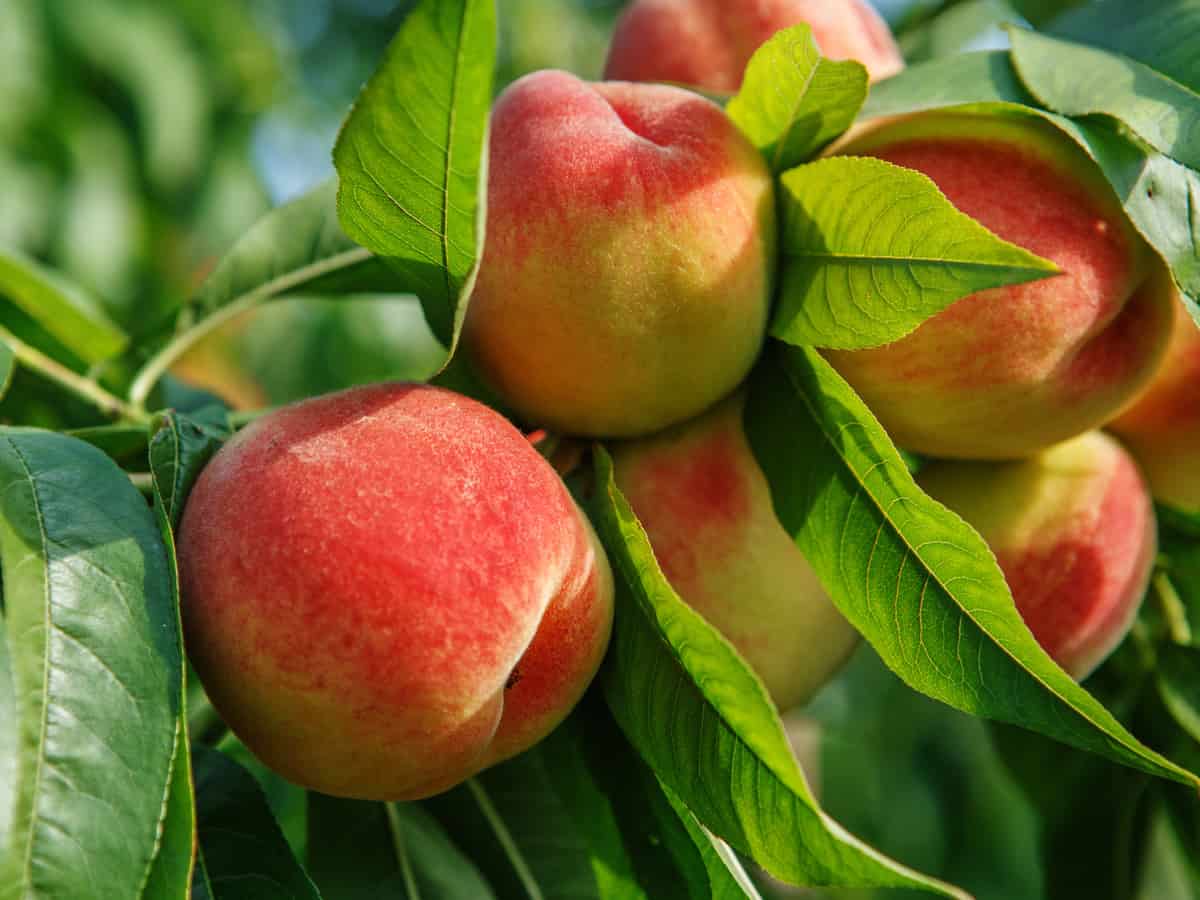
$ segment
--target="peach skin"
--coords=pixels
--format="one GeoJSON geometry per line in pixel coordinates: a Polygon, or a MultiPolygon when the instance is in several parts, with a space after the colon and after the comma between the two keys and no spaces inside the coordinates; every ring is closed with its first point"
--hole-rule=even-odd
{"type": "Polygon", "coordinates": [[[380,800],[415,799],[441,791],[535,743],[561,721],[580,698],[600,663],[612,624],[612,583],[608,563],[588,523],[555,473],[516,429],[493,410],[451,392],[425,386],[381,383],[310,400],[270,413],[234,437],[203,471],[186,506],[178,542],[186,647],[216,708],[246,745],[268,765],[295,783],[332,795],[380,800]]]}
{"type": "Polygon", "coordinates": [[[486,245],[465,321],[464,344],[482,375],[515,411],[535,425],[568,434],[611,437],[646,434],[694,416],[733,391],[752,366],[764,337],[774,266],[774,206],[772,182],[764,161],[718,106],[691,92],[666,86],[584,82],[567,73],[548,71],[531,74],[511,85],[498,100],[492,113],[486,245]]]}
{"type": "Polygon", "coordinates": [[[1020,614],[1039,643],[1060,666],[1081,681],[1111,653],[1129,631],[1147,589],[1157,550],[1156,520],[1147,487],[1133,459],[1116,441],[1099,432],[1091,432],[1023,461],[999,463],[940,461],[927,466],[917,477],[922,488],[978,529],[997,557],[1020,614]]]}
{"type": "Polygon", "coordinates": [[[886,78],[905,68],[902,55],[886,23],[865,0],[634,0],[618,21],[606,64],[605,78],[614,80],[672,82],[719,94],[733,94],[740,88],[746,66],[754,52],[778,31],[800,24],[809,24],[823,56],[836,60],[856,59],[866,67],[873,82],[886,78]]]}
{"type": "Polygon", "coordinates": [[[1148,388],[1108,426],[1130,449],[1145,471],[1155,497],[1165,503],[1192,512],[1200,512],[1200,329],[1180,301],[1175,303],[1175,325],[1165,361],[1148,388]]]}
{"type": "Polygon", "coordinates": [[[739,393],[699,419],[643,440],[616,443],[612,447],[616,480],[646,531],[660,566],[677,593],[735,646],[763,681],[778,707],[783,711],[807,700],[840,668],[856,644],[859,635],[828,598],[808,562],[776,519],[768,484],[745,437],[742,423],[743,397],[739,393]]]}

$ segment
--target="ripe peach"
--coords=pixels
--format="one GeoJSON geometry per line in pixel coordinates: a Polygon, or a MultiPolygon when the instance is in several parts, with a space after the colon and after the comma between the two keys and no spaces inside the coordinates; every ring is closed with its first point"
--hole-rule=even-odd
{"type": "Polygon", "coordinates": [[[983,291],[963,298],[897,342],[867,350],[827,352],[828,358],[858,392],[901,446],[934,456],[996,459],[1022,457],[1101,425],[1147,383],[1162,357],[1170,327],[1173,292],[1165,267],[1129,224],[1115,195],[1092,160],[1053,126],[1031,118],[933,111],[886,122],[863,132],[836,150],[839,154],[872,156],[919,171],[930,177],[953,204],[1001,237],[1055,262],[1063,274],[1030,283],[983,291]]]}
{"type": "Polygon", "coordinates": [[[656,0],[635,0],[618,21],[605,69],[605,79],[673,82],[716,93],[734,93],[740,88],[744,71],[753,53],[778,31],[802,23],[810,26],[823,56],[837,60],[854,59],[865,65],[873,81],[885,79],[904,68],[902,55],[886,23],[865,0],[656,0]]]}
{"type": "Polygon", "coordinates": [[[567,73],[547,71],[529,75],[510,86],[496,103],[492,117],[486,246],[465,323],[464,340],[482,375],[519,414],[556,431],[591,436],[627,436],[647,433],[694,416],[731,392],[752,366],[764,336],[774,261],[774,213],[771,177],[760,155],[716,105],[692,93],[667,86],[583,82],[567,73]]]}
{"type": "Polygon", "coordinates": [[[729,640],[762,679],[779,708],[785,710],[806,700],[843,664],[859,637],[825,594],[812,568],[775,517],[769,487],[746,439],[742,426],[743,396],[736,395],[702,417],[649,438],[612,445],[616,480],[644,527],[662,570],[681,597],[729,640]]]}
{"type": "Polygon", "coordinates": [[[1082,680],[1104,660],[1129,631],[1147,588],[1157,550],[1156,524],[1149,493],[1134,461],[1117,442],[1099,432],[1090,432],[1024,461],[994,462],[937,461],[922,470],[917,478],[924,490],[976,527],[994,552],[1012,592],[1017,609],[1044,650],[1073,677],[1082,680]]]}
{"type": "Polygon", "coordinates": [[[1161,501],[1191,511],[1200,511],[1200,332],[1181,302],[1177,302],[1173,334],[1164,363],[1147,390],[1108,427],[1129,447],[1144,469],[1154,494],[1161,501]]]}
{"type": "Polygon", "coordinates": [[[178,541],[186,646],[213,702],[235,733],[267,764],[299,784],[333,795],[373,799],[412,799],[436,793],[534,744],[567,715],[595,673],[607,643],[612,617],[612,573],[589,525],[552,469],[516,429],[489,408],[451,392],[426,386],[382,383],[302,402],[266,416],[236,436],[203,471],[186,507],[178,541]]]}

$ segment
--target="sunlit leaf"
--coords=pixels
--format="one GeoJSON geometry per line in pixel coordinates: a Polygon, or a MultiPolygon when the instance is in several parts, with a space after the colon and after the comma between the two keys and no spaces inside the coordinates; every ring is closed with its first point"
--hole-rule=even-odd
{"type": "Polygon", "coordinates": [[[403,23],[383,61],[359,97],[334,146],[334,161],[340,180],[337,211],[348,235],[388,261],[399,275],[403,288],[420,296],[432,332],[453,352],[482,246],[487,122],[491,100],[497,29],[493,0],[421,0],[403,23]]]}

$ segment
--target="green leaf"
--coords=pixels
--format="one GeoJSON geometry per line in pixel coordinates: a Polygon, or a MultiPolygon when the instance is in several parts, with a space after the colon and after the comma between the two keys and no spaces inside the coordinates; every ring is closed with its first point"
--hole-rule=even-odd
{"type": "Polygon", "coordinates": [[[338,213],[346,232],[365,247],[387,260],[401,277],[403,287],[419,296],[434,335],[453,353],[482,247],[488,110],[491,102],[497,27],[493,0],[421,0],[405,21],[387,51],[384,62],[364,88],[341,131],[334,149],[334,162],[339,176],[338,213]]]}
{"type": "Polygon", "coordinates": [[[11,384],[13,375],[16,367],[16,358],[14,352],[6,343],[0,342],[0,400],[6,395],[11,384]]]}
{"type": "Polygon", "coordinates": [[[1142,865],[1138,891],[1134,900],[1192,900],[1200,894],[1200,871],[1196,859],[1194,834],[1179,829],[1170,815],[1160,809],[1152,818],[1145,858],[1142,865]]]}
{"type": "Polygon", "coordinates": [[[986,51],[949,56],[911,66],[894,76],[873,87],[863,109],[861,118],[865,120],[932,109],[969,106],[975,104],[1010,104],[1014,107],[1036,107],[1036,101],[1022,86],[1011,65],[1009,52],[986,51]]]}
{"type": "Polygon", "coordinates": [[[96,448],[64,436],[30,429],[0,430],[0,545],[6,651],[14,687],[17,748],[12,805],[0,817],[8,826],[0,852],[0,899],[136,897],[147,882],[165,812],[180,710],[181,655],[172,596],[170,566],[149,507],[124,473],[96,448]]]}
{"type": "Polygon", "coordinates": [[[596,450],[596,492],[590,510],[616,575],[618,606],[613,639],[601,678],[607,701],[623,731],[660,780],[684,802],[703,826],[783,881],[810,886],[921,888],[946,897],[965,897],[961,891],[900,865],[857,840],[820,810],[791,751],[781,723],[764,687],[728,642],[675,594],[656,563],[647,537],[613,479],[611,457],[599,446],[596,450]]]}
{"type": "Polygon", "coordinates": [[[1200,4],[1195,0],[1093,0],[1084,7],[1069,12],[1053,22],[1048,32],[1054,36],[1116,52],[1150,66],[1194,91],[1200,91],[1200,55],[1195,51],[1200,44],[1200,4]]]}
{"type": "Polygon", "coordinates": [[[1108,115],[1123,123],[1154,148],[1192,169],[1200,168],[1200,95],[1139,62],[1104,51],[1014,27],[1009,29],[1014,67],[1027,88],[1050,110],[1068,116],[1108,115]]]}
{"type": "Polygon", "coordinates": [[[203,468],[232,434],[223,409],[214,407],[193,416],[186,416],[171,410],[157,415],[152,425],[153,434],[149,447],[149,458],[157,499],[161,502],[165,517],[172,530],[177,528],[187,496],[203,468]]]}
{"type": "Polygon", "coordinates": [[[1077,142],[1099,165],[1135,227],[1168,264],[1194,318],[1200,325],[1200,174],[1159,153],[1149,151],[1092,119],[1076,121],[1036,108],[1036,101],[1020,85],[1007,53],[997,52],[956,56],[912,67],[879,85],[871,95],[863,112],[866,118],[901,115],[931,108],[951,107],[965,111],[1002,114],[1022,112],[1041,116],[1077,142]]]}
{"type": "Polygon", "coordinates": [[[0,296],[8,300],[35,321],[66,348],[87,363],[97,363],[113,357],[124,349],[128,341],[127,337],[107,316],[97,302],[62,276],[43,267],[13,249],[0,247],[0,296]]]}
{"type": "Polygon", "coordinates": [[[741,89],[727,106],[727,113],[767,159],[773,172],[780,173],[808,159],[821,147],[841,134],[852,124],[867,95],[868,76],[865,67],[854,61],[834,62],[821,56],[809,26],[801,25],[778,32],[757,50],[749,62],[741,89]]]}
{"type": "Polygon", "coordinates": [[[1151,774],[1189,784],[1200,784],[1198,777],[1137,742],[1104,707],[1050,660],[1021,620],[995,558],[981,538],[958,517],[920,491],[885,432],[853,391],[814,349],[775,346],[753,376],[746,417],[748,438],[769,481],[778,518],[805,554],[838,607],[873,646],[887,665],[912,687],[965,712],[1019,725],[1151,774]]]}
{"type": "Polygon", "coordinates": [[[320,900],[320,894],[293,855],[269,808],[266,798],[253,776],[223,753],[200,745],[193,745],[192,752],[196,783],[196,808],[199,845],[197,864],[197,880],[203,883],[212,900],[320,900]]]}
{"type": "Polygon", "coordinates": [[[397,277],[378,259],[344,235],[336,216],[336,182],[331,179],[304,195],[266,214],[234,245],[176,317],[177,333],[136,376],[129,395],[136,402],[144,402],[167,369],[205,334],[236,317],[271,300],[297,294],[397,292],[397,277]]]}
{"type": "Polygon", "coordinates": [[[597,692],[590,693],[563,724],[533,749],[478,776],[451,793],[425,802],[446,828],[486,873],[498,896],[574,900],[656,900],[662,896],[694,899],[758,897],[735,857],[721,858],[717,842],[703,833],[686,809],[670,796],[629,745],[597,692]]]}
{"type": "Polygon", "coordinates": [[[434,900],[457,897],[492,900],[495,896],[472,861],[457,847],[438,822],[419,805],[410,803],[380,803],[334,798],[310,792],[308,802],[309,871],[326,900],[374,900],[384,897],[400,900],[434,900]]]}
{"type": "Polygon", "coordinates": [[[873,347],[899,339],[960,298],[984,289],[1036,280],[1059,271],[1052,263],[1001,239],[955,208],[927,176],[874,158],[833,157],[795,168],[782,176],[780,204],[782,213],[780,302],[770,332],[789,343],[846,349],[873,347]]]}
{"type": "Polygon", "coordinates": [[[162,832],[157,852],[140,900],[173,900],[186,896],[192,882],[195,845],[195,803],[185,710],[181,711],[172,763],[172,774],[166,812],[162,825],[162,832]]]}
{"type": "Polygon", "coordinates": [[[1200,649],[1167,644],[1158,649],[1155,676],[1157,688],[1164,705],[1176,723],[1200,743],[1200,649]]]}
{"type": "Polygon", "coordinates": [[[905,58],[910,64],[958,54],[965,48],[994,37],[1003,38],[1004,34],[999,29],[1000,24],[1023,22],[1020,14],[1005,0],[965,0],[952,6],[918,26],[904,31],[899,40],[905,58]]]}
{"type": "Polygon", "coordinates": [[[66,434],[98,448],[115,461],[122,463],[136,457],[143,459],[148,446],[149,432],[145,426],[119,424],[94,426],[68,430],[66,434]]]}

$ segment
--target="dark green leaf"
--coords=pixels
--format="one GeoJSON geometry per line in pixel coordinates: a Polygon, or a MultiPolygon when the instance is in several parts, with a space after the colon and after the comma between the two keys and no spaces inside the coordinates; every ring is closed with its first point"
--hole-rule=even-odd
{"type": "Polygon", "coordinates": [[[954,55],[911,66],[900,73],[873,87],[861,114],[863,119],[905,114],[924,110],[978,104],[993,104],[1006,103],[1018,107],[1036,107],[1036,102],[1023,87],[1012,68],[1008,52],[988,51],[954,55]]]}
{"type": "Polygon", "coordinates": [[[487,120],[491,100],[497,29],[493,0],[420,0],[390,45],[384,61],[361,93],[335,144],[334,161],[340,180],[337,211],[348,235],[389,262],[400,276],[403,287],[420,297],[433,334],[453,353],[482,246],[487,120]]]}
{"type": "Polygon", "coordinates": [[[199,844],[197,879],[203,882],[213,900],[320,900],[320,894],[293,855],[271,812],[261,788],[248,772],[220,751],[193,744],[192,752],[197,802],[196,809],[199,844]]]}
{"type": "Polygon", "coordinates": [[[117,462],[124,462],[136,457],[143,458],[148,446],[149,432],[145,426],[123,425],[103,425],[71,430],[67,432],[70,436],[95,446],[117,462]]]}
{"type": "Polygon", "coordinates": [[[1200,95],[1139,62],[1101,50],[1017,28],[1010,28],[1015,69],[1026,86],[1049,110],[1068,116],[1108,115],[1123,123],[1158,151],[1193,169],[1200,168],[1200,95]]]}
{"type": "Polygon", "coordinates": [[[150,466],[156,491],[172,529],[177,528],[187,496],[203,468],[231,434],[224,411],[219,408],[210,408],[208,412],[187,416],[171,411],[159,414],[152,425],[153,435],[150,442],[149,453],[150,466]]]}
{"type": "Polygon", "coordinates": [[[833,157],[794,168],[781,178],[781,298],[771,329],[773,335],[794,344],[850,349],[878,346],[898,340],[959,299],[980,290],[1036,280],[1059,271],[1052,263],[1001,239],[958,210],[942,194],[930,179],[919,173],[873,158],[833,157]]]}
{"type": "Polygon", "coordinates": [[[1055,36],[1117,52],[1150,66],[1195,91],[1200,91],[1200,54],[1195,50],[1200,44],[1200,4],[1195,0],[1093,0],[1083,8],[1071,11],[1055,21],[1048,30],[1055,36]]]}
{"type": "Polygon", "coordinates": [[[660,780],[684,802],[701,824],[780,879],[801,885],[858,887],[883,886],[924,889],[943,896],[962,897],[962,892],[896,863],[854,838],[819,809],[793,755],[776,712],[763,686],[728,642],[675,594],[658,567],[647,537],[613,480],[611,459],[601,447],[596,450],[596,494],[590,509],[616,575],[618,604],[614,636],[601,677],[607,701],[623,731],[660,780]]]}
{"type": "Polygon", "coordinates": [[[419,805],[408,803],[380,803],[341,799],[310,793],[308,813],[309,872],[326,900],[377,900],[384,897],[396,900],[434,900],[457,897],[490,900],[495,896],[472,861],[457,847],[435,819],[419,805]]]}
{"type": "Polygon", "coordinates": [[[180,710],[181,655],[172,596],[170,565],[149,507],[124,474],[96,448],[64,436],[27,429],[5,429],[0,432],[0,559],[3,570],[4,623],[15,698],[18,741],[14,805],[0,817],[11,824],[0,852],[0,898],[67,898],[82,900],[138,895],[148,877],[165,811],[180,710]]]}
{"type": "Polygon", "coordinates": [[[1189,784],[1200,784],[1196,776],[1142,745],[1106,709],[1049,659],[1021,620],[995,558],[981,538],[960,519],[920,491],[885,432],[854,392],[815,350],[777,346],[769,351],[753,377],[746,417],[748,439],[769,481],[778,518],[809,560],[837,606],[874,647],[884,662],[910,686],[965,712],[1017,724],[1148,773],[1189,784]]]}
{"type": "Polygon", "coordinates": [[[917,27],[906,30],[899,39],[905,59],[913,64],[960,53],[966,48],[992,38],[1005,38],[999,27],[1002,23],[1021,23],[1023,19],[1007,0],[967,0],[954,4],[917,27]]]}
{"type": "Polygon", "coordinates": [[[6,344],[0,341],[0,400],[7,393],[11,384],[16,365],[16,359],[12,349],[6,344]]]}
{"type": "Polygon", "coordinates": [[[755,52],[747,67],[742,87],[727,107],[728,114],[767,159],[773,172],[780,173],[804,161],[850,126],[867,96],[867,71],[861,64],[853,61],[837,62],[822,58],[810,28],[806,24],[780,31],[755,52]]]}
{"type": "Polygon", "coordinates": [[[46,269],[12,249],[0,248],[0,296],[14,304],[72,353],[85,362],[94,363],[109,359],[122,351],[129,339],[105,314],[99,304],[62,276],[46,269]]]}
{"type": "Polygon", "coordinates": [[[166,813],[162,825],[163,829],[154,862],[140,900],[176,900],[187,895],[187,890],[192,881],[195,845],[195,802],[187,730],[184,725],[185,717],[181,711],[181,726],[178,732],[172,763],[172,774],[166,813]]]}

